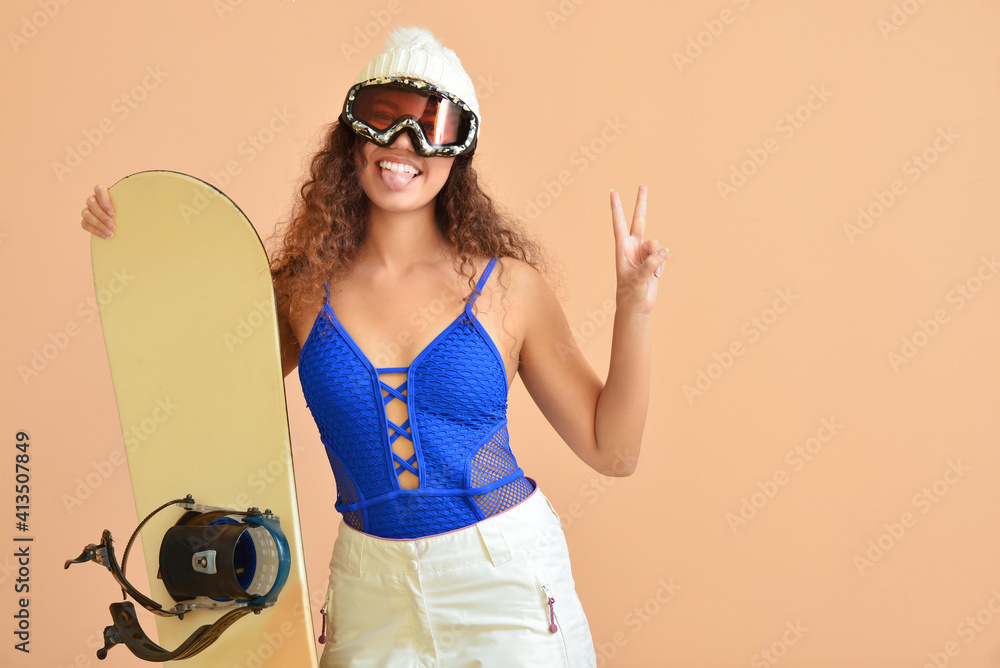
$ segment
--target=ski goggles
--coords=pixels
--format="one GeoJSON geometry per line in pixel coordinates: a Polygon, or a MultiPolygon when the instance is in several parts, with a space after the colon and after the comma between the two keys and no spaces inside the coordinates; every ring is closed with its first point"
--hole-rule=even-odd
{"type": "Polygon", "coordinates": [[[390,77],[373,79],[354,85],[348,92],[340,119],[359,135],[381,146],[391,145],[401,132],[409,131],[414,140],[414,150],[424,157],[470,155],[475,151],[478,133],[478,119],[470,107],[458,97],[442,89],[422,81],[404,78],[390,77]]]}

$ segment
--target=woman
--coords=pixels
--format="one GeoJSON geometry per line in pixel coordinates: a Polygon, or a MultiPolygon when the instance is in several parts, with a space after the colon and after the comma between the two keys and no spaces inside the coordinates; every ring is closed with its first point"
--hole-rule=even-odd
{"type": "MultiPolygon", "coordinates": [[[[655,240],[642,240],[647,196],[641,186],[629,231],[617,193],[611,193],[618,284],[610,371],[603,384],[579,351],[557,299],[538,272],[537,250],[480,190],[471,163],[481,122],[473,85],[456,56],[424,30],[409,27],[391,34],[385,51],[367,65],[348,94],[340,121],[332,125],[272,261],[285,375],[298,366],[304,395],[318,425],[337,483],[337,509],[344,517],[335,546],[326,606],[324,666],[594,666],[596,659],[587,620],[577,596],[559,516],[532,479],[519,468],[507,442],[506,394],[516,372],[550,423],[580,459],[604,475],[627,476],[635,469],[648,401],[649,371],[649,319],[666,253],[655,240]]],[[[112,234],[114,209],[106,188],[98,185],[83,212],[82,227],[102,237],[112,234]]]]}

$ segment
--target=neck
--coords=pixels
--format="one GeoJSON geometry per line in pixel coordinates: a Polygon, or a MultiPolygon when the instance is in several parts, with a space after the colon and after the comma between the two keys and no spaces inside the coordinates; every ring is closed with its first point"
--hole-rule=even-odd
{"type": "Polygon", "coordinates": [[[435,260],[451,254],[452,250],[438,228],[435,219],[435,199],[420,209],[406,212],[392,212],[372,206],[370,216],[370,225],[366,240],[360,254],[367,263],[383,269],[403,271],[416,264],[435,260]]]}

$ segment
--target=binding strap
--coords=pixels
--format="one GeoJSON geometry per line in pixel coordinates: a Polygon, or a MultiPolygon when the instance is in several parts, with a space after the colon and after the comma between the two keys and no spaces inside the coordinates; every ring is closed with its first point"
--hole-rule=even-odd
{"type": "Polygon", "coordinates": [[[134,605],[129,601],[110,604],[113,626],[106,627],[104,632],[105,646],[96,652],[100,660],[106,658],[108,649],[117,644],[124,644],[137,658],[148,661],[157,662],[186,659],[196,655],[216,641],[232,624],[251,612],[259,613],[261,608],[251,607],[242,607],[230,611],[211,624],[201,626],[174,650],[167,650],[149,639],[139,624],[134,605]]]}

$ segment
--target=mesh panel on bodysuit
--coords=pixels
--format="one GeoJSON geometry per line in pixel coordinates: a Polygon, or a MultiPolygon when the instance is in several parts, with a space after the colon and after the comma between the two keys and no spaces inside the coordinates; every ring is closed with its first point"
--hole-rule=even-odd
{"type": "MultiPolygon", "coordinates": [[[[353,483],[336,456],[328,456],[336,481],[338,496],[337,504],[353,504],[361,500],[353,483]]],[[[359,531],[364,531],[364,510],[346,511],[342,513],[346,524],[359,531]]]]}
{"type": "MultiPolygon", "coordinates": [[[[478,450],[472,461],[470,476],[470,487],[485,486],[514,472],[518,467],[509,446],[507,429],[505,425],[478,450]]],[[[472,496],[484,516],[488,517],[511,507],[525,499],[533,490],[530,482],[525,477],[521,477],[486,494],[472,496]]]]}

